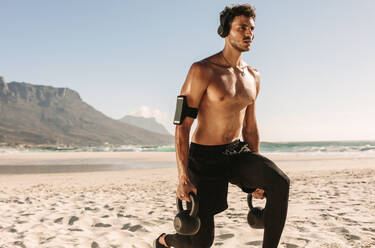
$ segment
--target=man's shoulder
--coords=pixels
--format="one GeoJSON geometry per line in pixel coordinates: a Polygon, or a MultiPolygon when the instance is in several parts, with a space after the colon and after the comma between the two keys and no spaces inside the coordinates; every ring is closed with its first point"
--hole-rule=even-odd
{"type": "Polygon", "coordinates": [[[212,66],[215,62],[213,55],[203,59],[193,62],[190,68],[190,72],[193,72],[198,74],[203,73],[207,76],[208,74],[209,76],[209,72],[213,70],[212,66]]]}
{"type": "Polygon", "coordinates": [[[210,64],[220,64],[220,52],[213,54],[199,61],[200,62],[204,63],[205,65],[210,64]]]}
{"type": "Polygon", "coordinates": [[[257,71],[259,70],[249,65],[247,65],[247,67],[250,73],[253,74],[254,77],[259,77],[260,75],[259,71],[257,71]]]}
{"type": "Polygon", "coordinates": [[[200,76],[204,75],[205,71],[207,70],[206,65],[204,61],[196,61],[192,63],[190,67],[189,74],[193,74],[192,73],[196,75],[196,76],[200,76]]]}
{"type": "Polygon", "coordinates": [[[215,63],[217,59],[217,55],[215,54],[210,56],[194,62],[193,65],[199,66],[203,68],[205,68],[209,66],[210,64],[215,63]]]}
{"type": "Polygon", "coordinates": [[[260,84],[260,74],[258,70],[248,65],[247,66],[247,67],[249,71],[253,76],[254,77],[257,89],[257,92],[259,92],[260,84]]]}
{"type": "Polygon", "coordinates": [[[210,71],[210,69],[205,61],[201,60],[200,60],[192,63],[189,70],[187,78],[193,83],[196,82],[200,84],[203,82],[208,82],[211,74],[210,71]]]}

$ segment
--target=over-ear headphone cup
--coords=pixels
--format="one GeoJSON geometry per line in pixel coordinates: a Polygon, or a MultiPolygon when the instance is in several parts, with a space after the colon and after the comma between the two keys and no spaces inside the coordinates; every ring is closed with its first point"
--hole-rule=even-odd
{"type": "Polygon", "coordinates": [[[229,31],[229,29],[228,25],[227,20],[231,13],[230,11],[229,11],[224,14],[221,11],[220,20],[220,25],[218,29],[218,34],[223,38],[224,38],[228,35],[229,31]]]}
{"type": "Polygon", "coordinates": [[[226,29],[223,25],[221,25],[218,27],[218,31],[217,31],[219,35],[223,38],[224,38],[228,35],[228,31],[226,29]]]}
{"type": "Polygon", "coordinates": [[[224,34],[224,29],[222,25],[219,26],[217,31],[220,36],[224,38],[225,37],[224,34]]]}

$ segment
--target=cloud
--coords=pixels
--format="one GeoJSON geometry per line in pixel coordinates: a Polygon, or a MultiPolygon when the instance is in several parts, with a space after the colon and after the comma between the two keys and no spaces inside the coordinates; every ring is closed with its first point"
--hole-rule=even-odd
{"type": "Polygon", "coordinates": [[[172,134],[174,133],[173,124],[173,120],[169,115],[168,117],[168,113],[160,111],[159,109],[152,109],[148,106],[144,105],[137,110],[129,113],[129,115],[135,116],[148,118],[153,117],[155,118],[157,122],[161,124],[172,134]]]}

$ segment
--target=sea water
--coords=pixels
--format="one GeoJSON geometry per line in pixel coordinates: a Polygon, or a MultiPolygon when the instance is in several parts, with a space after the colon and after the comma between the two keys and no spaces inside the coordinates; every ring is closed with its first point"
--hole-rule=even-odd
{"type": "MultiPolygon", "coordinates": [[[[375,153],[375,141],[308,141],[304,142],[261,142],[260,147],[261,152],[268,153],[319,153],[317,154],[326,153],[375,153]]],[[[105,145],[101,146],[93,146],[71,147],[44,147],[24,148],[20,147],[18,148],[0,147],[0,153],[31,152],[75,152],[73,151],[80,152],[175,152],[175,148],[174,145],[105,145]]]]}
{"type": "MultiPolygon", "coordinates": [[[[122,170],[146,168],[159,168],[163,167],[176,166],[176,162],[154,162],[156,161],[144,162],[124,159],[98,158],[74,159],[67,158],[54,160],[43,160],[30,162],[24,161],[21,163],[17,160],[13,162],[2,163],[0,155],[0,174],[38,173],[78,172],[93,171],[101,171],[122,170]]],[[[345,156],[375,156],[375,141],[317,141],[315,142],[261,142],[260,147],[260,152],[267,154],[309,154],[324,155],[335,154],[345,156]]],[[[44,152],[46,153],[51,152],[149,152],[175,152],[174,145],[165,146],[165,145],[134,146],[128,145],[117,146],[111,145],[87,147],[64,147],[24,148],[26,147],[10,148],[4,146],[0,147],[0,154],[44,152]]]]}

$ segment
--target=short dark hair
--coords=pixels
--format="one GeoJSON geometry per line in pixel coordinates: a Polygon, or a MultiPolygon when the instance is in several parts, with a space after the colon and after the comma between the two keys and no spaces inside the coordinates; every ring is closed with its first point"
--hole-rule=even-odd
{"type": "Polygon", "coordinates": [[[226,6],[224,10],[220,12],[220,22],[227,31],[228,32],[229,32],[231,24],[234,18],[237,16],[243,15],[255,19],[256,18],[255,7],[252,6],[248,4],[236,4],[238,5],[226,6]]]}

